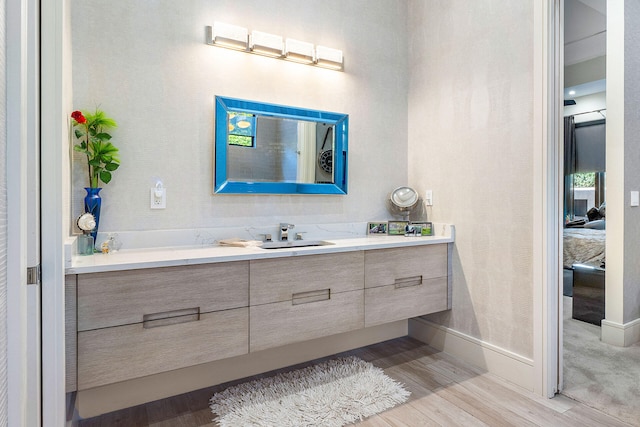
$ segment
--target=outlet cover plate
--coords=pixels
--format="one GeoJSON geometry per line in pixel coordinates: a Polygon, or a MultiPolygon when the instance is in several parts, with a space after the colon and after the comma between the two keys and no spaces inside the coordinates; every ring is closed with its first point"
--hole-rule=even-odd
{"type": "Polygon", "coordinates": [[[150,188],[150,209],[166,209],[166,188],[150,188]]]}

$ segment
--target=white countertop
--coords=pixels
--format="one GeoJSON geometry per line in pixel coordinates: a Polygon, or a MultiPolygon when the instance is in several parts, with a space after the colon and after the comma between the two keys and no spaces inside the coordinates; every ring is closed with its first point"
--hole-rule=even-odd
{"type": "Polygon", "coordinates": [[[226,247],[214,245],[186,246],[122,250],[106,254],[96,254],[88,256],[73,256],[70,266],[66,268],[66,274],[78,274],[161,267],[248,260],[274,258],[378,249],[446,243],[454,242],[455,233],[453,225],[442,225],[436,229],[442,233],[434,236],[415,237],[393,236],[366,236],[351,238],[321,239],[333,243],[329,245],[276,249],[264,249],[257,247],[226,247]]]}

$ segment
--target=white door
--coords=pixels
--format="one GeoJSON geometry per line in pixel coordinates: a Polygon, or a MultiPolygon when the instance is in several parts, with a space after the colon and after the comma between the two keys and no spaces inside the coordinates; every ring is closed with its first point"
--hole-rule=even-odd
{"type": "Polygon", "coordinates": [[[7,203],[8,207],[7,258],[8,279],[7,283],[8,359],[8,425],[41,426],[41,316],[39,268],[40,263],[39,140],[39,2],[35,0],[7,0],[6,4],[7,140],[7,203]]]}
{"type": "Polygon", "coordinates": [[[68,118],[71,111],[71,58],[69,50],[71,46],[69,24],[71,2],[67,0],[20,0],[39,2],[40,12],[40,130],[41,182],[42,226],[40,231],[42,275],[41,293],[42,297],[42,389],[41,406],[43,427],[57,427],[65,424],[65,337],[64,308],[64,249],[69,230],[62,224],[69,224],[69,215],[65,208],[69,202],[69,183],[68,118]]]}

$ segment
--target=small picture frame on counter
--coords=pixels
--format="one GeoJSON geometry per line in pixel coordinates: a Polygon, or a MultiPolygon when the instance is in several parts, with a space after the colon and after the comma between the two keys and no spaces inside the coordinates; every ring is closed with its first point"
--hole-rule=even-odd
{"type": "Polygon", "coordinates": [[[387,221],[376,221],[374,222],[368,222],[367,227],[367,234],[370,235],[387,235],[388,231],[388,225],[387,221]]]}
{"type": "Polygon", "coordinates": [[[413,234],[410,235],[421,236],[433,236],[433,227],[432,222],[415,222],[417,223],[412,223],[408,226],[410,227],[414,227],[413,234]]]}
{"type": "Polygon", "coordinates": [[[388,221],[388,235],[403,236],[405,235],[406,231],[406,227],[408,226],[409,222],[407,221],[388,221]]]}
{"type": "Polygon", "coordinates": [[[420,223],[410,223],[406,225],[405,230],[405,234],[403,234],[407,237],[418,237],[422,235],[422,224],[420,223]]]}

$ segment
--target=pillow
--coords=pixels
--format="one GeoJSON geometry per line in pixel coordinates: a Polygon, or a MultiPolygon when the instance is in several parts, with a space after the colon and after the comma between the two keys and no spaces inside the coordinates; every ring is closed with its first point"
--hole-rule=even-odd
{"type": "Polygon", "coordinates": [[[606,203],[602,203],[599,208],[599,213],[603,218],[606,217],[606,203]]]}
{"type": "Polygon", "coordinates": [[[599,209],[595,207],[592,207],[592,208],[588,210],[586,214],[588,219],[588,221],[593,221],[598,220],[602,218],[602,216],[599,212],[599,209]]]}
{"type": "Polygon", "coordinates": [[[596,221],[591,221],[585,224],[584,228],[594,229],[603,230],[605,229],[606,221],[604,220],[594,220],[596,221]]]}

